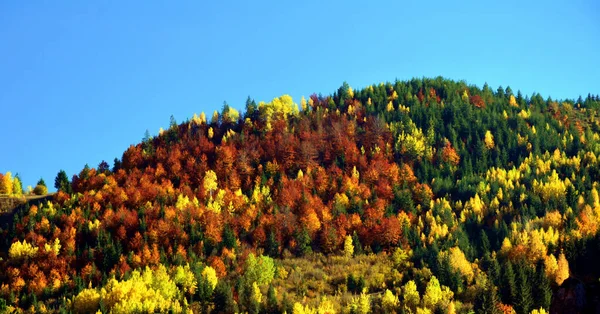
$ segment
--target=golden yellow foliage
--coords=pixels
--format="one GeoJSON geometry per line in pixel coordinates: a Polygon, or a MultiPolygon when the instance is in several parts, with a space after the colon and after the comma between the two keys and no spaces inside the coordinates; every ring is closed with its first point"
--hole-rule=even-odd
{"type": "Polygon", "coordinates": [[[212,197],[212,192],[218,188],[217,177],[215,172],[211,170],[207,170],[205,174],[203,181],[203,186],[204,188],[206,193],[209,193],[212,197]]]}
{"type": "Polygon", "coordinates": [[[194,294],[197,288],[197,282],[193,272],[192,272],[188,263],[184,266],[180,265],[176,267],[173,276],[173,280],[177,285],[181,287],[184,292],[190,295],[194,294]]]}
{"type": "Polygon", "coordinates": [[[426,307],[432,309],[441,301],[442,297],[442,292],[440,284],[438,280],[435,276],[432,276],[429,282],[426,287],[425,293],[423,297],[423,302],[426,307]]]}
{"type": "Polygon", "coordinates": [[[450,266],[455,270],[461,273],[466,279],[467,283],[471,283],[474,277],[473,269],[471,265],[467,259],[465,255],[459,247],[452,247],[449,251],[449,256],[450,266]]]}
{"type": "Polygon", "coordinates": [[[209,266],[206,266],[203,270],[201,274],[204,279],[210,284],[213,289],[215,288],[218,282],[218,277],[217,277],[215,269],[209,266]]]}
{"type": "Polygon", "coordinates": [[[166,312],[171,311],[175,313],[181,312],[181,306],[177,300],[180,296],[180,291],[167,273],[166,269],[162,264],[155,271],[147,267],[141,272],[137,270],[132,271],[130,279],[122,281],[118,281],[114,278],[109,280],[107,284],[99,291],[91,288],[85,289],[74,298],[72,305],[75,312],[92,313],[99,308],[99,302],[102,302],[111,313],[120,313],[145,312],[149,313],[158,312],[166,312]]]}
{"type": "Polygon", "coordinates": [[[194,114],[192,118],[192,123],[196,125],[200,125],[206,122],[205,117],[204,115],[204,120],[195,113],[194,114]]]}
{"type": "Polygon", "coordinates": [[[399,301],[398,297],[393,294],[390,290],[386,289],[384,294],[382,297],[381,302],[383,310],[387,313],[393,313],[398,305],[399,301]]]}
{"type": "Polygon", "coordinates": [[[252,285],[252,300],[259,304],[262,302],[262,294],[258,285],[257,282],[253,282],[252,285]]]}
{"type": "Polygon", "coordinates": [[[316,311],[309,306],[308,305],[304,306],[300,303],[296,302],[293,307],[293,314],[317,314],[316,311]]]}
{"type": "Polygon", "coordinates": [[[558,270],[558,264],[556,259],[553,254],[550,254],[544,258],[544,263],[546,275],[549,279],[554,280],[556,279],[556,274],[558,270]]]}
{"type": "Polygon", "coordinates": [[[463,91],[463,92],[461,96],[462,100],[467,103],[469,102],[469,96],[467,92],[467,90],[463,91]]]}
{"type": "Polygon", "coordinates": [[[494,140],[494,138],[491,132],[492,131],[487,130],[484,137],[484,141],[485,145],[488,150],[493,149],[495,145],[494,140]]]}
{"type": "MultiPolygon", "coordinates": [[[[287,95],[283,95],[283,96],[275,98],[269,103],[261,102],[259,103],[258,108],[261,114],[261,117],[269,124],[273,117],[273,116],[281,114],[285,120],[290,115],[297,115],[299,112],[297,105],[293,101],[291,96],[287,95]]],[[[309,102],[313,100],[311,98],[309,102]]]]}
{"type": "Polygon", "coordinates": [[[508,254],[512,249],[512,245],[510,239],[507,237],[505,237],[502,243],[500,251],[503,254],[508,254]]]}
{"type": "Polygon", "coordinates": [[[51,252],[56,256],[59,254],[61,246],[60,241],[58,238],[54,238],[56,239],[50,244],[46,243],[44,246],[45,251],[47,252],[51,252]]]}
{"type": "Polygon", "coordinates": [[[307,102],[304,96],[302,96],[300,102],[302,111],[306,112],[308,108],[307,106],[307,102]]]}
{"type": "Polygon", "coordinates": [[[30,258],[35,256],[36,255],[38,251],[38,247],[35,247],[27,242],[26,240],[23,240],[23,242],[19,241],[14,242],[9,249],[9,258],[14,259],[30,258]]]}
{"type": "Polygon", "coordinates": [[[182,210],[188,207],[191,203],[188,197],[181,194],[179,194],[177,199],[176,206],[177,209],[182,210]]]}
{"type": "Polygon", "coordinates": [[[393,111],[394,109],[394,107],[392,101],[389,101],[386,107],[386,111],[389,112],[393,111]]]}
{"type": "Polygon", "coordinates": [[[96,219],[92,222],[93,221],[88,221],[88,228],[90,231],[94,230],[98,230],[99,226],[100,228],[101,222],[97,219],[96,219]]]}
{"type": "Polygon", "coordinates": [[[74,297],[72,304],[74,313],[95,313],[99,309],[100,301],[100,295],[96,289],[89,288],[81,291],[78,295],[74,297]]]}
{"type": "Polygon", "coordinates": [[[352,241],[352,237],[349,235],[348,234],[345,238],[344,245],[344,255],[349,258],[353,256],[354,251],[354,247],[352,241]]]}
{"type": "Polygon", "coordinates": [[[535,179],[533,181],[533,186],[534,192],[539,194],[543,201],[547,201],[551,199],[560,198],[558,199],[566,197],[566,192],[567,186],[571,184],[569,179],[567,177],[564,181],[560,179],[555,169],[553,169],[551,175],[548,177],[546,182],[540,182],[535,179]]]}
{"type": "Polygon", "coordinates": [[[218,111],[215,110],[213,113],[211,120],[211,124],[218,124],[219,120],[219,115],[218,111]]]}
{"type": "Polygon", "coordinates": [[[509,105],[514,107],[518,107],[519,106],[516,101],[516,97],[515,99],[514,95],[510,95],[509,101],[509,105]]]}
{"type": "Polygon", "coordinates": [[[530,115],[530,113],[529,109],[527,110],[521,110],[518,115],[520,117],[526,120],[529,119],[530,115]]]}
{"type": "Polygon", "coordinates": [[[227,110],[223,110],[222,115],[222,119],[224,122],[235,123],[239,120],[240,116],[239,111],[229,106],[227,110]]]}
{"type": "Polygon", "coordinates": [[[547,252],[547,248],[545,244],[544,244],[542,240],[542,236],[538,230],[534,230],[534,231],[529,233],[529,243],[527,243],[528,251],[528,258],[531,263],[534,264],[545,257],[547,252]]]}
{"type": "Polygon", "coordinates": [[[361,293],[361,295],[357,297],[353,297],[352,300],[348,306],[348,312],[353,313],[363,314],[367,314],[371,312],[371,303],[370,296],[364,293],[361,293]]]}
{"type": "Polygon", "coordinates": [[[6,172],[0,181],[0,194],[5,194],[12,195],[13,193],[13,181],[11,172],[9,171],[10,172],[6,172]]]}
{"type": "Polygon", "coordinates": [[[555,279],[557,284],[560,285],[564,282],[563,281],[569,278],[570,273],[569,272],[569,265],[564,253],[561,252],[558,259],[557,264],[558,267],[556,273],[556,277],[555,279]]]}

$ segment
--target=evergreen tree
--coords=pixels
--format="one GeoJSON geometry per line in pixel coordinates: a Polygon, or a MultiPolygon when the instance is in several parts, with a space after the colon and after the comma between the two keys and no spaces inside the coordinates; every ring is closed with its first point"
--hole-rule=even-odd
{"type": "Polygon", "coordinates": [[[57,175],[55,179],[54,187],[58,190],[56,191],[62,191],[69,194],[73,191],[71,189],[71,184],[67,175],[65,171],[64,170],[60,170],[57,175]]]}
{"type": "Polygon", "coordinates": [[[234,313],[238,312],[238,310],[233,297],[233,293],[230,285],[224,281],[219,281],[213,293],[214,313],[234,313]]]}
{"type": "Polygon", "coordinates": [[[274,258],[279,256],[279,243],[277,240],[275,233],[272,231],[270,231],[267,240],[266,244],[265,253],[269,256],[274,258]]]}
{"type": "Polygon", "coordinates": [[[532,292],[533,292],[534,308],[538,309],[543,308],[549,310],[551,302],[552,296],[552,291],[549,280],[545,273],[546,273],[545,267],[543,262],[539,261],[536,266],[535,276],[534,281],[532,292]]]}
{"type": "Polygon", "coordinates": [[[517,300],[517,294],[515,274],[511,262],[507,261],[504,265],[502,275],[501,296],[503,303],[508,304],[515,304],[517,300]]]}
{"type": "Polygon", "coordinates": [[[356,230],[353,234],[352,239],[352,243],[354,247],[354,256],[356,256],[364,253],[363,248],[357,233],[356,234],[356,230]]]}
{"type": "Polygon", "coordinates": [[[539,261],[536,266],[532,292],[533,292],[534,308],[538,309],[541,308],[548,310],[550,309],[550,304],[552,301],[552,289],[550,286],[550,281],[546,275],[546,268],[543,261],[539,261]]]}
{"type": "Polygon", "coordinates": [[[487,235],[485,231],[485,230],[482,229],[480,233],[480,249],[482,254],[480,255],[484,256],[489,255],[490,251],[490,243],[487,235]]]}
{"type": "Polygon", "coordinates": [[[272,284],[271,286],[270,284],[267,294],[267,305],[266,309],[268,313],[271,313],[276,314],[281,313],[278,303],[276,293],[276,291],[272,284]]]}
{"type": "Polygon", "coordinates": [[[237,247],[237,239],[234,232],[230,226],[226,225],[223,229],[222,246],[232,249],[237,247]]]}
{"type": "Polygon", "coordinates": [[[479,293],[476,298],[474,306],[475,313],[497,314],[501,314],[502,313],[498,307],[496,306],[499,300],[497,294],[495,286],[488,282],[485,286],[479,293]]]}
{"type": "Polygon", "coordinates": [[[488,276],[496,286],[500,286],[501,284],[501,270],[497,258],[493,257],[492,256],[489,260],[488,267],[488,276]]]}
{"type": "Polygon", "coordinates": [[[529,313],[533,307],[534,303],[532,293],[532,283],[529,279],[529,271],[528,267],[519,267],[517,273],[517,296],[515,304],[515,310],[519,313],[529,313]]]}

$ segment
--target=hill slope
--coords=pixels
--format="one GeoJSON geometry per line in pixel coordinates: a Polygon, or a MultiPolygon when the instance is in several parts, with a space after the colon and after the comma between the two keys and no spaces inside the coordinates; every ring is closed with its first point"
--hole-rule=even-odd
{"type": "MultiPolygon", "coordinates": [[[[204,114],[178,125],[173,118],[169,128],[128,149],[112,168],[105,162],[94,168],[85,167],[68,185],[72,192],[59,191],[52,202],[17,215],[12,226],[3,231],[1,250],[0,296],[17,308],[132,311],[200,311],[297,312],[315,309],[340,311],[496,311],[514,308],[519,314],[542,308],[550,310],[552,293],[571,275],[591,292],[598,280],[600,201],[596,185],[599,175],[597,156],[600,152],[597,114],[600,102],[596,95],[574,101],[544,100],[539,93],[526,98],[508,88],[494,90],[438,78],[375,85],[355,91],[345,83],[331,97],[313,96],[297,105],[286,95],[264,104],[248,100],[243,116],[227,106],[207,120],[204,114]]],[[[589,298],[586,309],[595,306],[589,298]]]]}

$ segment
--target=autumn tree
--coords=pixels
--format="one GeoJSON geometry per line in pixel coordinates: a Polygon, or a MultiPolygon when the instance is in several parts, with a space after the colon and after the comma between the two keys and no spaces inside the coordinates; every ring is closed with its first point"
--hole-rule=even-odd
{"type": "Polygon", "coordinates": [[[34,191],[34,194],[39,195],[44,195],[48,194],[48,190],[45,183],[43,179],[40,179],[37,184],[33,191],[34,191]]]}
{"type": "Polygon", "coordinates": [[[12,194],[18,197],[23,195],[23,191],[22,182],[19,175],[17,173],[14,178],[12,184],[12,194]]]}
{"type": "Polygon", "coordinates": [[[352,257],[354,253],[354,247],[352,243],[352,237],[349,235],[348,234],[345,238],[344,245],[344,255],[347,257],[352,257]]]}
{"type": "Polygon", "coordinates": [[[560,252],[558,260],[557,262],[558,266],[555,279],[557,284],[560,286],[567,278],[569,278],[570,273],[569,272],[569,264],[564,254],[565,253],[560,252]]]}
{"type": "Polygon", "coordinates": [[[9,195],[13,194],[13,189],[12,176],[11,172],[6,172],[5,174],[0,177],[0,194],[5,194],[9,195]]]}
{"type": "Polygon", "coordinates": [[[437,305],[442,299],[442,291],[438,279],[434,276],[432,276],[426,287],[425,293],[423,297],[423,303],[427,308],[434,309],[437,305]]]}
{"type": "Polygon", "coordinates": [[[208,192],[212,199],[213,191],[217,189],[218,185],[217,181],[217,177],[214,171],[210,170],[205,173],[205,176],[203,180],[203,186],[207,194],[208,192]]]}

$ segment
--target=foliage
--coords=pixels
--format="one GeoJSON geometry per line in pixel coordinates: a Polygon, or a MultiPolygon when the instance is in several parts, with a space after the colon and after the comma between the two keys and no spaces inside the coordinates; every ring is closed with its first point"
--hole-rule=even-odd
{"type": "MultiPolygon", "coordinates": [[[[600,274],[597,267],[600,200],[598,195],[600,140],[599,97],[557,100],[534,94],[525,96],[508,88],[479,87],[441,78],[426,78],[382,83],[355,90],[346,83],[330,95],[314,94],[300,101],[301,111],[288,94],[259,104],[249,97],[243,113],[226,103],[208,122],[204,112],[179,125],[173,117],[168,128],[154,137],[148,131],[141,143],[129,147],[111,168],[104,161],[95,168],[86,166],[70,180],[61,170],[53,182],[57,191],[50,200],[17,207],[0,230],[0,298],[17,311],[38,310],[88,312],[148,311],[237,312],[403,312],[419,313],[488,311],[548,311],[551,297],[570,276],[580,279],[587,289],[600,274]]],[[[1,200],[11,206],[22,190],[20,179],[8,172],[0,175],[1,200]]],[[[45,184],[40,182],[33,192],[46,196],[45,184]]]]}

